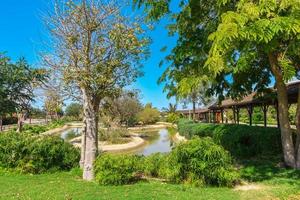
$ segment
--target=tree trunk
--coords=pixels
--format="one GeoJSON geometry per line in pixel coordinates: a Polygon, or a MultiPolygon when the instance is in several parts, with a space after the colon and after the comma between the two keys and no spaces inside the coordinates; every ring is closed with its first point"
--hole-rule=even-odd
{"type": "Polygon", "coordinates": [[[279,118],[281,134],[283,153],[285,163],[287,166],[295,168],[295,152],[292,135],[290,127],[289,117],[288,106],[288,102],[287,89],[283,79],[282,73],[279,65],[277,56],[273,54],[269,54],[269,60],[273,74],[275,77],[277,92],[278,106],[279,118]]]}
{"type": "Polygon", "coordinates": [[[86,142],[86,121],[84,116],[83,121],[82,135],[81,144],[81,156],[80,161],[79,165],[80,163],[80,168],[83,169],[84,165],[85,156],[86,142]]]}
{"type": "Polygon", "coordinates": [[[92,100],[92,96],[84,89],[82,90],[83,96],[83,102],[84,102],[83,106],[84,114],[86,121],[86,131],[85,152],[84,162],[83,173],[83,179],[89,181],[94,179],[94,174],[93,165],[96,158],[96,154],[98,151],[98,146],[96,146],[97,132],[96,133],[97,128],[95,123],[96,121],[96,113],[94,112],[92,100]]]}
{"type": "Polygon", "coordinates": [[[297,107],[295,119],[296,129],[297,136],[296,137],[295,150],[296,156],[295,154],[296,162],[296,168],[299,169],[300,169],[300,84],[298,90],[297,107]]]}
{"type": "Polygon", "coordinates": [[[95,98],[93,102],[93,108],[95,115],[95,120],[96,134],[95,145],[97,146],[97,150],[96,155],[97,156],[99,152],[98,139],[98,131],[99,115],[99,108],[100,100],[97,98],[95,98]]]}
{"type": "Polygon", "coordinates": [[[196,113],[195,115],[196,111],[196,103],[197,102],[193,101],[193,118],[194,122],[196,119],[196,113]]]}
{"type": "Polygon", "coordinates": [[[22,132],[23,127],[24,115],[23,113],[19,113],[18,116],[17,128],[17,132],[22,132]]]}

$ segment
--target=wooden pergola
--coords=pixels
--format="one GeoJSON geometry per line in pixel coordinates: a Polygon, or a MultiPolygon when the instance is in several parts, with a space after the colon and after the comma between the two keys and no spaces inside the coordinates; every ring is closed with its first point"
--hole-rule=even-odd
{"type": "MultiPolygon", "coordinates": [[[[223,100],[222,102],[218,104],[216,103],[204,109],[197,109],[197,114],[198,116],[202,115],[207,122],[214,123],[229,123],[224,121],[224,112],[229,109],[232,109],[233,115],[233,122],[239,124],[240,122],[240,109],[246,109],[248,114],[249,120],[249,125],[253,125],[252,124],[253,111],[254,107],[260,107],[263,113],[263,119],[265,128],[267,125],[267,113],[270,106],[274,106],[277,114],[277,125],[279,128],[278,107],[278,103],[277,98],[276,89],[270,88],[268,92],[259,95],[255,92],[248,95],[239,100],[227,99],[223,100]]],[[[298,81],[287,84],[288,96],[288,101],[289,105],[294,104],[292,103],[297,103],[298,92],[300,81],[298,81]]]]}

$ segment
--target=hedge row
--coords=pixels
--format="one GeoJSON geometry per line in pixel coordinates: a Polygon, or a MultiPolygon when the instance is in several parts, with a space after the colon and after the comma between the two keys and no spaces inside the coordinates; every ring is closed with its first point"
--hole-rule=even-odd
{"type": "Polygon", "coordinates": [[[252,157],[264,155],[278,155],[281,151],[282,148],[281,143],[280,129],[271,127],[267,128],[263,127],[243,125],[231,124],[217,124],[197,123],[187,120],[181,120],[178,124],[178,131],[180,135],[184,136],[189,139],[194,136],[205,137],[209,137],[213,138],[214,142],[220,144],[231,153],[234,157],[252,157]]]}

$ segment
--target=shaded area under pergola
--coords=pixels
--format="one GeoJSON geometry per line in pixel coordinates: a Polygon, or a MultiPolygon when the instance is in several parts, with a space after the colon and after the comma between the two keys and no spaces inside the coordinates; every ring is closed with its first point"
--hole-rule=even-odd
{"type": "MultiPolygon", "coordinates": [[[[205,121],[211,123],[217,123],[224,122],[228,123],[229,122],[224,120],[224,112],[227,110],[232,109],[233,115],[233,123],[240,123],[240,109],[246,109],[248,114],[249,120],[249,125],[252,125],[253,109],[256,107],[260,107],[263,113],[263,119],[265,128],[267,125],[267,113],[270,106],[274,106],[276,111],[277,121],[277,126],[279,127],[278,109],[278,105],[276,89],[270,88],[268,93],[258,95],[255,91],[239,100],[227,99],[223,100],[220,104],[216,103],[212,105],[207,108],[201,109],[196,109],[195,114],[195,119],[202,121],[205,121]]],[[[298,81],[287,84],[288,101],[289,105],[297,103],[298,92],[300,81],[298,81]]],[[[191,117],[194,111],[190,110],[183,110],[179,112],[185,116],[191,117]]]]}

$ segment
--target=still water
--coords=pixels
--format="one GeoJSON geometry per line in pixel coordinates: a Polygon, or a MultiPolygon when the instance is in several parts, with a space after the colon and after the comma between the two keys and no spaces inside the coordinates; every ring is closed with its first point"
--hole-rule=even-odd
{"type": "MultiPolygon", "coordinates": [[[[170,152],[172,148],[173,144],[172,138],[170,133],[168,129],[162,129],[158,130],[148,131],[135,132],[139,134],[140,134],[142,138],[146,141],[145,145],[142,146],[135,149],[124,152],[125,153],[131,153],[140,155],[144,155],[146,156],[155,153],[163,153],[170,152]]],[[[80,136],[82,128],[70,128],[60,133],[60,137],[65,140],[70,140],[73,138],[80,136]]]]}

